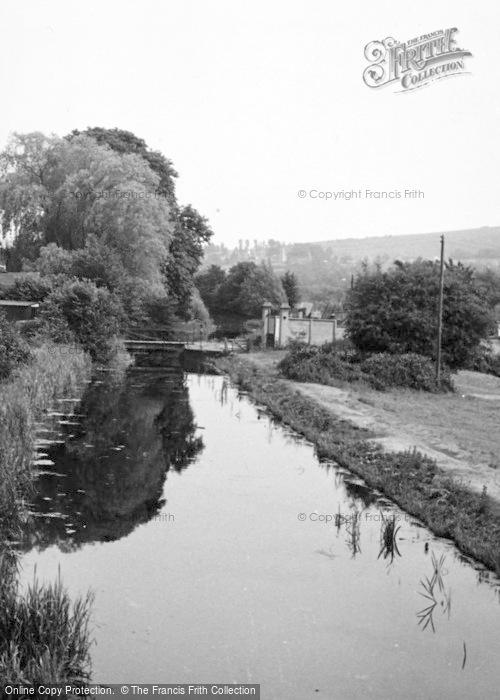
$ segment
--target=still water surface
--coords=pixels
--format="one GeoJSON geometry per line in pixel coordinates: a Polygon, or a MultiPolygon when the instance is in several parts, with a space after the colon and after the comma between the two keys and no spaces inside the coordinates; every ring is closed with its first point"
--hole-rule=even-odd
{"type": "Polygon", "coordinates": [[[132,370],[121,384],[104,375],[90,385],[81,405],[64,402],[51,418],[60,433],[56,445],[43,442],[55,435],[42,435],[39,486],[33,509],[37,514],[25,537],[22,582],[31,581],[35,568],[40,579],[54,580],[59,570],[72,597],[91,588],[96,592],[94,611],[93,681],[104,683],[261,683],[261,698],[283,699],[324,698],[495,698],[500,688],[500,609],[498,581],[463,560],[449,543],[435,538],[415,521],[333,464],[318,462],[313,447],[277,425],[222,378],[132,370]],[[392,552],[381,544],[381,511],[396,516],[396,547],[392,552]]]}

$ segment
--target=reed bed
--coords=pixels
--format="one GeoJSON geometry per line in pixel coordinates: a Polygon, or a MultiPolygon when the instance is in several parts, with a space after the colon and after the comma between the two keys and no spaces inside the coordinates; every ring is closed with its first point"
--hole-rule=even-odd
{"type": "Polygon", "coordinates": [[[69,683],[76,684],[86,684],[90,677],[90,649],[91,643],[89,625],[93,593],[80,597],[72,604],[59,576],[54,584],[41,584],[36,578],[22,595],[15,586],[2,587],[0,594],[2,609],[0,616],[0,679],[11,684],[69,683]]]}
{"type": "Polygon", "coordinates": [[[18,555],[16,548],[26,510],[24,503],[32,488],[34,472],[32,468],[37,423],[58,398],[78,398],[84,382],[90,377],[91,359],[77,346],[46,344],[34,350],[32,362],[19,367],[8,379],[0,383],[0,680],[13,684],[59,683],[64,682],[85,683],[89,676],[89,618],[93,595],[89,594],[72,605],[59,577],[54,584],[43,584],[36,580],[22,593],[18,585],[18,555]]]}
{"type": "Polygon", "coordinates": [[[33,362],[20,366],[9,379],[0,384],[0,533],[12,532],[21,516],[19,507],[30,488],[32,477],[32,470],[31,466],[33,457],[36,425],[42,416],[53,404],[56,399],[65,396],[75,396],[82,384],[90,375],[91,365],[90,358],[77,347],[46,344],[35,350],[33,362]]]}

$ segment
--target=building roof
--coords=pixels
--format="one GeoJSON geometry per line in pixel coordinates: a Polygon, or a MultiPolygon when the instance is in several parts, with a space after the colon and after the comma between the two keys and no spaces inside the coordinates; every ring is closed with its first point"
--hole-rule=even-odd
{"type": "Polygon", "coordinates": [[[39,308],[39,302],[28,301],[12,300],[4,300],[0,299],[0,306],[9,307],[24,307],[39,308]]]}

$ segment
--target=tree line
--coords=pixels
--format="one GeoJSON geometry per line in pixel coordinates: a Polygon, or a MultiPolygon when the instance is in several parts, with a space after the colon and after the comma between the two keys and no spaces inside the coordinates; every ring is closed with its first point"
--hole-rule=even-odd
{"type": "MultiPolygon", "coordinates": [[[[144,141],[128,131],[95,127],[82,132],[76,131],[62,138],[38,133],[14,134],[0,157],[0,227],[6,246],[7,267],[10,271],[31,270],[40,273],[40,279],[8,291],[13,296],[28,292],[35,301],[44,301],[43,318],[50,326],[53,338],[59,340],[76,334],[106,338],[128,325],[171,324],[176,320],[206,320],[208,315],[193,281],[202,260],[204,247],[213,235],[209,223],[194,207],[179,205],[175,192],[176,172],[170,160],[157,151],[151,150],[144,141]],[[84,308],[92,318],[83,318],[84,308]]],[[[89,347],[96,357],[102,354],[102,348],[89,347]]]]}
{"type": "Polygon", "coordinates": [[[224,314],[233,314],[246,318],[260,318],[263,304],[267,300],[276,310],[282,303],[287,303],[292,307],[296,306],[300,297],[298,280],[295,274],[288,271],[280,278],[268,263],[240,262],[226,271],[217,265],[212,265],[205,271],[198,274],[195,279],[196,284],[202,299],[209,310],[213,315],[224,314]]]}

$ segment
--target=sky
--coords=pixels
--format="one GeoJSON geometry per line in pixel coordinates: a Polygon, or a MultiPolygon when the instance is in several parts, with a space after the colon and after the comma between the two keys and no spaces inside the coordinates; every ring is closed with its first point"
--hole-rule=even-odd
{"type": "Polygon", "coordinates": [[[100,0],[0,1],[0,149],[5,147],[10,133],[38,131],[60,135],[91,126],[130,130],[172,160],[178,173],[177,196],[182,205],[190,203],[211,221],[215,242],[235,247],[240,239],[300,242],[380,235],[404,235],[500,225],[497,167],[500,162],[500,53],[497,48],[500,25],[500,5],[496,0],[393,2],[314,0],[100,0]],[[457,27],[456,46],[473,54],[464,59],[466,74],[430,81],[426,87],[402,92],[399,81],[374,90],[364,83],[365,45],[391,37],[402,43],[432,32],[457,27]],[[399,198],[366,197],[366,191],[401,193],[399,198]],[[340,191],[362,191],[358,198],[333,198],[340,191]],[[419,198],[404,197],[405,190],[418,190],[419,198]]]}

